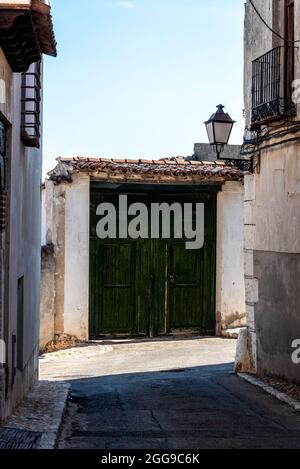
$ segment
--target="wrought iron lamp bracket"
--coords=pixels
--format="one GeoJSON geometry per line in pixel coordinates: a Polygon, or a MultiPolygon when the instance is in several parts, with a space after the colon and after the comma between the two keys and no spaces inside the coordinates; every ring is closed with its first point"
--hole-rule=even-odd
{"type": "Polygon", "coordinates": [[[237,169],[244,172],[249,172],[253,173],[254,168],[253,167],[253,158],[249,159],[222,159],[224,160],[226,165],[237,169]]]}
{"type": "Polygon", "coordinates": [[[253,163],[253,158],[247,159],[234,159],[222,158],[221,155],[224,151],[226,146],[222,145],[218,144],[219,145],[214,145],[215,152],[217,153],[217,159],[225,162],[226,166],[232,167],[244,172],[249,172],[253,173],[254,168],[253,163]]]}

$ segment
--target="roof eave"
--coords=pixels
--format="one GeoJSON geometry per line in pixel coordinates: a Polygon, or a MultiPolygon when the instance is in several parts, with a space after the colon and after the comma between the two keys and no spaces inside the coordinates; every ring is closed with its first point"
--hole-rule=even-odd
{"type": "Polygon", "coordinates": [[[27,71],[30,65],[41,60],[43,54],[53,56],[57,55],[56,43],[53,28],[50,5],[44,3],[39,0],[33,0],[29,3],[19,2],[10,5],[8,2],[0,2],[0,45],[13,72],[22,72],[27,71]]]}
{"type": "Polygon", "coordinates": [[[237,169],[226,166],[224,163],[216,162],[217,163],[192,162],[185,160],[180,161],[176,158],[149,161],[145,160],[118,160],[98,158],[58,158],[58,164],[52,171],[48,173],[50,179],[56,183],[66,182],[71,183],[73,179],[73,175],[81,173],[89,175],[90,179],[111,182],[149,183],[196,184],[223,184],[227,181],[234,181],[243,182],[244,177],[244,173],[237,169]]]}

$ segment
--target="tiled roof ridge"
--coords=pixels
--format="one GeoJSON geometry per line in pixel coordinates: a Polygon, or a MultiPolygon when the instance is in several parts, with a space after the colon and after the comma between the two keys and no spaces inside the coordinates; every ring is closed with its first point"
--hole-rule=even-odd
{"type": "Polygon", "coordinates": [[[81,157],[77,156],[75,157],[60,157],[57,159],[63,163],[72,163],[76,164],[83,163],[96,163],[100,164],[104,163],[110,163],[120,165],[151,165],[155,166],[168,165],[200,166],[200,165],[209,166],[226,166],[224,162],[220,161],[210,161],[190,160],[182,156],[171,157],[167,158],[153,159],[130,159],[126,158],[122,159],[118,158],[92,157],[81,157]]]}
{"type": "Polygon", "coordinates": [[[228,180],[237,181],[242,181],[244,177],[244,173],[235,167],[228,166],[223,162],[206,162],[189,160],[182,157],[165,158],[158,160],[149,160],[137,159],[139,160],[98,158],[86,157],[63,158],[59,157],[57,167],[48,174],[51,180],[59,183],[63,181],[72,183],[72,175],[75,173],[87,173],[97,178],[106,173],[107,179],[121,176],[126,179],[138,178],[144,180],[149,180],[149,177],[159,181],[174,178],[179,180],[191,178],[195,179],[212,181],[213,180],[224,181],[228,180]]]}

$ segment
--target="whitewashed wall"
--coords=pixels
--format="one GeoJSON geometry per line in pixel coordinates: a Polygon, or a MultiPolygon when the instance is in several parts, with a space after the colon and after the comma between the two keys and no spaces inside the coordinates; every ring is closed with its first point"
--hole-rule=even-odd
{"type": "MultiPolygon", "coordinates": [[[[89,176],[84,174],[74,174],[72,184],[64,183],[57,185],[49,181],[45,182],[47,194],[44,198],[46,203],[47,225],[43,230],[47,235],[47,240],[54,243],[54,254],[56,265],[55,280],[55,290],[52,294],[56,296],[55,325],[55,332],[73,335],[83,340],[87,340],[89,332],[89,239],[90,181],[89,176]]],[[[217,333],[221,335],[226,329],[240,327],[245,324],[245,295],[243,249],[243,185],[238,182],[227,182],[218,196],[217,241],[217,296],[216,300],[217,310],[217,333]]],[[[53,325],[48,315],[49,327],[53,325]]],[[[46,290],[41,299],[47,298],[46,290]]]]}
{"type": "MultiPolygon", "coordinates": [[[[1,312],[1,323],[6,323],[6,329],[1,331],[1,335],[5,340],[7,347],[7,363],[10,373],[8,386],[11,391],[6,398],[0,395],[1,404],[0,415],[4,418],[8,415],[13,407],[21,401],[37,377],[38,371],[39,329],[40,274],[41,256],[40,252],[41,236],[41,195],[40,191],[42,168],[42,153],[40,149],[25,148],[20,138],[21,120],[21,74],[12,74],[3,53],[0,48],[0,79],[5,80],[6,96],[6,102],[0,105],[0,112],[7,125],[8,145],[7,149],[9,181],[8,208],[8,228],[6,234],[6,258],[9,264],[9,268],[5,270],[5,283],[6,303],[4,308],[1,312]],[[23,364],[16,371],[15,383],[12,385],[12,371],[13,367],[12,358],[12,339],[15,334],[17,338],[17,347],[23,351],[23,364]],[[18,325],[18,280],[24,276],[23,335],[18,325]]],[[[5,373],[0,368],[0,392],[4,389],[5,373]]]]}
{"type": "MultiPolygon", "coordinates": [[[[249,334],[247,339],[251,371],[263,375],[267,374],[280,376],[292,381],[300,381],[300,368],[291,362],[293,339],[298,339],[300,327],[299,311],[300,305],[299,295],[300,283],[300,239],[299,235],[300,225],[299,207],[300,201],[300,166],[298,142],[283,143],[284,139],[299,136],[299,133],[275,138],[263,144],[280,144],[276,147],[262,150],[260,156],[260,167],[256,173],[245,177],[245,206],[244,210],[245,256],[245,277],[247,320],[249,334]]],[[[245,26],[245,95],[246,123],[250,124],[251,112],[251,73],[252,61],[283,42],[270,33],[257,16],[247,0],[245,26]]],[[[284,35],[282,9],[284,0],[256,0],[256,4],[266,20],[277,31],[284,35]]],[[[295,0],[295,38],[299,41],[300,11],[300,0],[295,0]]],[[[295,48],[295,77],[300,79],[300,50],[295,48]]],[[[300,106],[298,106],[298,115],[295,120],[300,120],[300,106]]],[[[280,130],[280,120],[274,124],[280,130]]],[[[286,129],[285,121],[282,120],[282,129],[286,129]]],[[[246,364],[245,371],[250,371],[246,364]]]]}
{"type": "Polygon", "coordinates": [[[218,193],[217,206],[217,286],[216,291],[217,331],[220,335],[224,330],[246,326],[245,289],[244,272],[243,205],[243,187],[241,183],[235,182],[226,182],[221,192],[218,193]]]}
{"type": "Polygon", "coordinates": [[[82,340],[87,340],[89,332],[89,244],[90,222],[90,180],[88,175],[75,175],[72,184],[66,187],[65,200],[65,283],[64,306],[64,320],[65,330],[68,334],[73,335],[82,340]]]}

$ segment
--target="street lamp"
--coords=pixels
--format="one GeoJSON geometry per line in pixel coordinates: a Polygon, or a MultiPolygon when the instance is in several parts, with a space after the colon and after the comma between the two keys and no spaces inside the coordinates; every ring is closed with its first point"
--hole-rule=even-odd
{"type": "Polygon", "coordinates": [[[205,123],[210,145],[214,146],[219,159],[220,159],[220,155],[224,150],[225,145],[227,145],[232,131],[233,126],[235,123],[228,114],[224,112],[224,106],[220,104],[217,107],[217,111],[211,116],[209,120],[205,123]]]}
{"type": "Polygon", "coordinates": [[[217,154],[217,159],[225,161],[227,165],[240,169],[244,171],[252,171],[252,160],[242,159],[234,159],[222,158],[221,155],[224,151],[225,147],[228,143],[230,138],[235,121],[228,115],[230,114],[224,112],[224,106],[221,104],[217,106],[217,111],[211,116],[209,120],[205,122],[207,132],[210,145],[214,147],[215,151],[217,154]]]}

